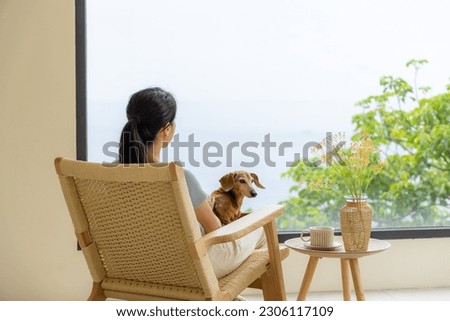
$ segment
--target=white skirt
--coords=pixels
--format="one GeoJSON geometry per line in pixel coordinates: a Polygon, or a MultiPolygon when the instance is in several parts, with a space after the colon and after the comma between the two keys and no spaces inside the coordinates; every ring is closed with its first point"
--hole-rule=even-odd
{"type": "Polygon", "coordinates": [[[266,240],[264,230],[262,227],[236,240],[231,242],[217,244],[213,245],[208,248],[208,254],[217,278],[220,278],[228,274],[234,270],[240,265],[250,256],[253,250],[265,247],[266,245],[266,240]]]}

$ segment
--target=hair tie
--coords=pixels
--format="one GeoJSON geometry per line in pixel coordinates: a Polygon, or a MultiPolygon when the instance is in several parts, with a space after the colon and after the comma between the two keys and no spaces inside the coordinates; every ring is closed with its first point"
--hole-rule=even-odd
{"type": "Polygon", "coordinates": [[[136,117],[130,117],[128,120],[128,122],[133,123],[134,122],[135,123],[139,123],[139,119],[136,117]]]}

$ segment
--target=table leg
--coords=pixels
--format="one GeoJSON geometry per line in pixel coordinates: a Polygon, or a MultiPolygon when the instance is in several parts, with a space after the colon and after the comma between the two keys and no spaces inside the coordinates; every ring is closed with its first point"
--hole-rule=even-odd
{"type": "Polygon", "coordinates": [[[350,266],[356,295],[358,301],[363,301],[366,299],[365,298],[362,286],[360,271],[359,266],[358,259],[349,259],[350,266]]]}
{"type": "Polygon", "coordinates": [[[310,256],[305,272],[301,286],[297,300],[298,301],[304,301],[306,298],[308,291],[310,287],[313,276],[319,259],[319,257],[310,256]]]}
{"type": "Polygon", "coordinates": [[[347,259],[341,259],[341,272],[343,291],[343,297],[344,301],[350,301],[351,299],[350,283],[349,272],[350,268],[349,267],[349,260],[347,259]]]}

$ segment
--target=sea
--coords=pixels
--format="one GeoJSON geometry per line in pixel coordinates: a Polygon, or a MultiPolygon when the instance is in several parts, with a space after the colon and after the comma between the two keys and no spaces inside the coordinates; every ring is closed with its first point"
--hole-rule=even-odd
{"type": "MultiPolygon", "coordinates": [[[[205,192],[209,194],[220,186],[219,180],[223,175],[236,170],[244,170],[256,173],[265,189],[257,189],[258,197],[244,200],[243,209],[256,209],[269,204],[277,204],[291,197],[290,188],[297,183],[288,178],[282,178],[282,174],[287,171],[294,161],[310,156],[308,149],[324,139],[327,133],[344,133],[349,139],[352,134],[351,117],[357,110],[348,106],[353,106],[353,102],[320,100],[308,101],[229,101],[178,101],[176,121],[176,136],[167,149],[162,151],[162,161],[180,161],[184,163],[184,167],[194,174],[205,192]]],[[[95,162],[112,162],[116,160],[118,144],[122,128],[126,122],[125,110],[127,101],[100,102],[90,101],[88,105],[88,160],[95,162]]]]}

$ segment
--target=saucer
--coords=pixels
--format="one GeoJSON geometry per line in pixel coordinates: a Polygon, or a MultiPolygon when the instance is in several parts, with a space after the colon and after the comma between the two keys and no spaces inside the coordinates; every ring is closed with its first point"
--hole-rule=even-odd
{"type": "Polygon", "coordinates": [[[341,247],[342,245],[342,243],[337,242],[333,242],[333,246],[329,247],[324,247],[312,246],[311,247],[310,242],[306,242],[303,244],[306,248],[316,250],[323,250],[328,251],[335,250],[341,247]]]}

